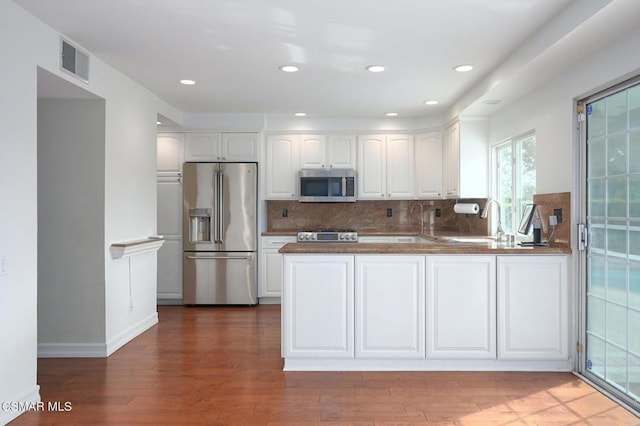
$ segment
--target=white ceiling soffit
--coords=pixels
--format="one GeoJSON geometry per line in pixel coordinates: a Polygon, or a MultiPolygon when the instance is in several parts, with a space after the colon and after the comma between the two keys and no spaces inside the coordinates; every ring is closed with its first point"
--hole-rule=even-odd
{"type": "MultiPolygon", "coordinates": [[[[625,0],[491,0],[326,0],[313,2],[296,0],[92,0],[13,0],[81,47],[145,86],[176,108],[187,113],[248,113],[289,114],[302,110],[310,116],[381,117],[387,112],[397,112],[402,117],[441,115],[448,111],[462,111],[494,89],[510,85],[505,96],[526,90],[530,83],[522,84],[517,78],[547,52],[608,4],[637,3],[625,0]],[[473,63],[476,69],[468,73],[455,73],[451,68],[462,63],[473,63]],[[292,74],[282,73],[277,67],[285,64],[297,64],[301,71],[292,74]],[[363,69],[370,64],[382,64],[388,68],[384,73],[368,73],[363,69]],[[195,79],[198,84],[189,87],[177,84],[183,78],[195,79]],[[438,106],[425,106],[423,100],[438,99],[438,106]]],[[[616,22],[607,29],[616,32],[616,22]]]]}
{"type": "Polygon", "coordinates": [[[37,99],[102,99],[94,94],[48,71],[38,67],[37,72],[37,99]]]}

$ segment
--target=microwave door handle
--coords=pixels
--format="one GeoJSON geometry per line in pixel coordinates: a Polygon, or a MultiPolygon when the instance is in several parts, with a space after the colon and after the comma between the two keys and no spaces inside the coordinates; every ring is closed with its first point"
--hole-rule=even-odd
{"type": "Polygon", "coordinates": [[[346,196],[347,195],[346,184],[346,177],[342,177],[342,196],[346,196]]]}

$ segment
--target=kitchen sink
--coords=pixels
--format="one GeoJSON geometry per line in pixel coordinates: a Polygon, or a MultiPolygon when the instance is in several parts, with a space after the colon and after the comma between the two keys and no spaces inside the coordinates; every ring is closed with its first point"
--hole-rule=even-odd
{"type": "Polygon", "coordinates": [[[496,238],[487,236],[466,236],[464,237],[445,237],[442,238],[452,242],[463,243],[493,243],[497,241],[496,238]]]}

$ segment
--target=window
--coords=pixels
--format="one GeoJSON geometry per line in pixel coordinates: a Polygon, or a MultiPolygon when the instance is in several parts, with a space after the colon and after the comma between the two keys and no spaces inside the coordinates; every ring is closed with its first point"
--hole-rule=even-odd
{"type": "MultiPolygon", "coordinates": [[[[519,223],[525,204],[533,202],[533,196],[536,192],[535,135],[532,131],[523,135],[492,145],[492,188],[493,198],[501,204],[502,226],[506,233],[515,234],[517,225],[519,223]]],[[[493,230],[497,227],[497,215],[494,216],[493,230]]]]}

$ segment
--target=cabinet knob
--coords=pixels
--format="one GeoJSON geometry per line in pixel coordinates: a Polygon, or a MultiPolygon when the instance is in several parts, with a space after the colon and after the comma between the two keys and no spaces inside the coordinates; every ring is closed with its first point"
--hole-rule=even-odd
{"type": "Polygon", "coordinates": [[[226,160],[226,157],[222,157],[222,160],[226,160]]]}
{"type": "Polygon", "coordinates": [[[325,165],[323,164],[320,166],[323,168],[325,168],[325,165]]]}

